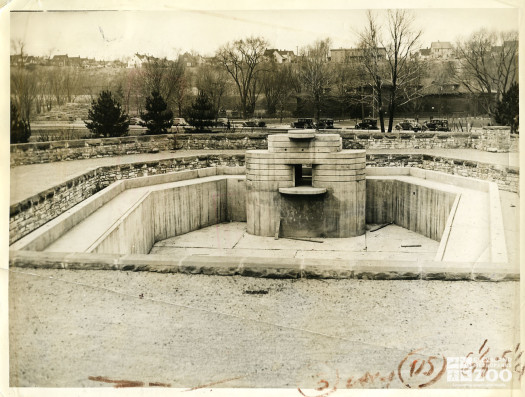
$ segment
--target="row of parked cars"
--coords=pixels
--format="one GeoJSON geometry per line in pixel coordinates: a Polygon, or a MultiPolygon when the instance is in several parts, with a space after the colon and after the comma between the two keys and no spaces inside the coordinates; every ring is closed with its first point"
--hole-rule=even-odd
{"type": "MultiPolygon", "coordinates": [[[[223,127],[228,128],[228,126],[231,128],[257,128],[266,127],[266,123],[264,121],[255,119],[243,121],[239,120],[229,120],[226,118],[220,118],[213,123],[213,127],[223,127]]],[[[189,126],[189,125],[184,118],[174,118],[172,126],[177,127],[185,127],[189,126]]],[[[131,125],[142,125],[143,120],[138,117],[133,117],[129,119],[131,125]]]]}
{"type": "Polygon", "coordinates": [[[326,118],[318,120],[320,121],[317,123],[311,118],[300,118],[296,121],[291,123],[290,125],[292,128],[313,129],[334,129],[334,123],[333,119],[326,118]]]}
{"type": "MultiPolygon", "coordinates": [[[[394,126],[396,131],[412,131],[416,132],[423,131],[450,131],[447,119],[434,119],[426,121],[421,124],[414,120],[410,119],[406,119],[394,126]]],[[[355,129],[375,130],[379,129],[377,125],[377,119],[365,118],[360,122],[355,125],[355,129]]]]}

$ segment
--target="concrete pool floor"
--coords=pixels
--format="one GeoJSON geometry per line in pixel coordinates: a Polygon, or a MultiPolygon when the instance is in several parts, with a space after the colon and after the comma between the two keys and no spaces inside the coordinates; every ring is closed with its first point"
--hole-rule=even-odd
{"type": "Polygon", "coordinates": [[[422,260],[434,260],[440,242],[435,241],[411,231],[395,225],[389,225],[377,230],[381,225],[367,225],[367,232],[362,236],[350,238],[317,238],[310,241],[296,239],[265,237],[251,235],[246,232],[246,222],[229,222],[208,227],[192,232],[157,242],[153,247],[149,254],[162,255],[178,255],[249,256],[258,257],[334,259],[408,260],[416,258],[422,260]]]}

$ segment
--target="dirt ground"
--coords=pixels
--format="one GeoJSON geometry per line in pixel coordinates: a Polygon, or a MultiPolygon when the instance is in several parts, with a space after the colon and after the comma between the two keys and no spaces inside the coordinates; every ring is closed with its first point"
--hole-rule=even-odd
{"type": "MultiPolygon", "coordinates": [[[[516,345],[519,335],[519,282],[494,283],[472,282],[330,280],[280,280],[234,277],[106,271],[40,270],[12,268],[9,279],[10,359],[10,386],[71,387],[87,387],[125,385],[185,387],[190,388],[212,384],[216,387],[241,387],[404,388],[397,371],[400,365],[406,380],[409,375],[407,363],[433,356],[437,371],[445,357],[462,357],[473,351],[476,356],[484,340],[490,349],[488,356],[495,357],[516,345]]],[[[487,387],[486,383],[453,384],[444,374],[432,387],[487,387]]]]}

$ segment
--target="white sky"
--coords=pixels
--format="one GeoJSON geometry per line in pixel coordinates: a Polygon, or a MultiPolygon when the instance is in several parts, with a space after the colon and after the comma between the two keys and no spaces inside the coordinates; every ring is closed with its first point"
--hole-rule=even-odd
{"type": "MultiPolygon", "coordinates": [[[[265,10],[257,11],[245,10],[241,11],[86,11],[78,12],[11,12],[11,40],[24,40],[26,52],[32,55],[53,55],[66,53],[71,56],[87,56],[99,59],[113,59],[130,56],[136,52],[160,56],[174,57],[178,52],[194,50],[205,55],[212,55],[217,48],[229,41],[253,35],[261,35],[268,39],[271,47],[296,51],[297,47],[308,45],[318,39],[329,37],[333,40],[333,48],[350,47],[356,45],[356,31],[361,30],[365,21],[365,10],[265,10]]],[[[483,27],[491,29],[518,29],[518,13],[511,9],[449,9],[413,9],[416,25],[423,29],[421,47],[428,47],[432,41],[454,41],[461,35],[465,35],[483,27]]]]}

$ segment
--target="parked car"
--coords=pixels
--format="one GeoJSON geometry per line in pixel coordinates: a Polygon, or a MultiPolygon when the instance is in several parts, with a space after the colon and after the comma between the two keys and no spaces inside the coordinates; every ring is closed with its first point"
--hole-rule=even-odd
{"type": "Polygon", "coordinates": [[[320,129],[333,129],[334,127],[334,123],[333,119],[326,118],[324,119],[319,119],[317,126],[320,129]]]}
{"type": "Polygon", "coordinates": [[[315,126],[312,118],[299,118],[296,122],[292,122],[291,125],[292,129],[293,128],[312,129],[316,127],[315,126]]]}
{"type": "Polygon", "coordinates": [[[395,125],[395,129],[399,131],[401,130],[408,131],[412,131],[417,132],[422,130],[422,126],[414,120],[405,119],[405,120],[395,125]]]}
{"type": "Polygon", "coordinates": [[[249,120],[244,122],[244,127],[254,128],[257,127],[266,127],[266,123],[265,122],[261,120],[253,119],[254,120],[249,120]]]}
{"type": "Polygon", "coordinates": [[[227,127],[228,123],[228,118],[218,118],[214,125],[217,127],[227,127]]]}
{"type": "Polygon", "coordinates": [[[450,131],[450,129],[448,125],[448,120],[446,119],[433,119],[431,120],[423,123],[423,130],[436,131],[450,131]]]}
{"type": "Polygon", "coordinates": [[[131,117],[129,123],[131,125],[143,125],[140,123],[144,123],[144,121],[139,117],[131,117]]]}
{"type": "Polygon", "coordinates": [[[173,121],[173,126],[188,126],[188,124],[185,120],[184,118],[174,118],[173,121]]]}
{"type": "Polygon", "coordinates": [[[367,118],[366,118],[361,121],[361,122],[356,124],[355,127],[355,129],[359,129],[376,130],[378,129],[377,124],[377,119],[367,118]]]}

